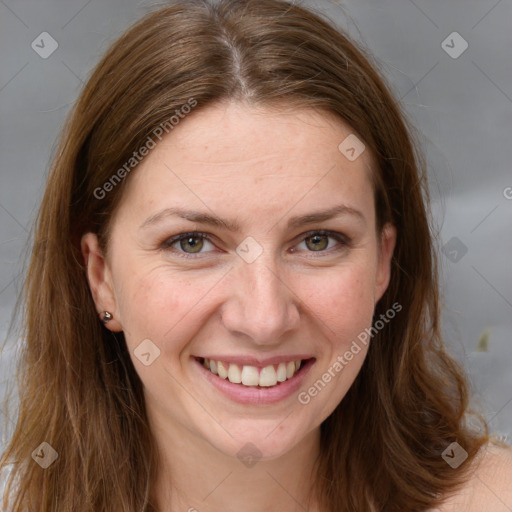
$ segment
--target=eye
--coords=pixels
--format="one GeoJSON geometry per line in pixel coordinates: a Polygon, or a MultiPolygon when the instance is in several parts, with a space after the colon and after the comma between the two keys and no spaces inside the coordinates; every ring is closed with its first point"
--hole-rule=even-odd
{"type": "Polygon", "coordinates": [[[335,250],[339,250],[350,244],[349,243],[348,239],[340,233],[322,230],[318,230],[307,233],[302,242],[297,246],[300,250],[301,244],[310,252],[325,252],[329,249],[336,247],[335,250]],[[334,244],[330,244],[329,239],[334,240],[338,243],[338,247],[334,244]]]}
{"type": "Polygon", "coordinates": [[[205,246],[205,242],[213,246],[207,234],[198,232],[191,232],[189,233],[184,233],[171,238],[165,241],[163,245],[164,248],[172,248],[180,252],[187,254],[194,254],[201,253],[201,251],[205,246]]]}
{"type": "MultiPolygon", "coordinates": [[[[345,236],[340,233],[322,230],[315,230],[302,235],[302,242],[291,251],[304,250],[318,253],[327,252],[331,253],[334,245],[334,251],[343,249],[350,245],[350,240],[345,236]],[[330,244],[330,240],[335,240],[338,244],[330,244]],[[306,249],[301,249],[302,243],[306,249]]],[[[180,234],[170,238],[163,242],[161,246],[164,249],[171,249],[184,257],[190,257],[189,255],[199,254],[212,251],[202,251],[209,244],[214,248],[214,244],[212,243],[208,234],[200,232],[189,232],[180,234]]]]}

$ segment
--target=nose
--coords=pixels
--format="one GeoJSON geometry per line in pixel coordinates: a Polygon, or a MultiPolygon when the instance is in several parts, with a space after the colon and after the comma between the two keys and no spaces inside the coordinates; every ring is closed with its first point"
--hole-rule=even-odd
{"type": "Polygon", "coordinates": [[[298,328],[300,321],[300,300],[293,288],[288,275],[282,269],[273,256],[264,252],[253,263],[248,263],[242,260],[237,262],[229,277],[228,298],[221,309],[223,325],[235,336],[245,335],[254,343],[260,345],[272,345],[279,344],[287,334],[298,328]]]}

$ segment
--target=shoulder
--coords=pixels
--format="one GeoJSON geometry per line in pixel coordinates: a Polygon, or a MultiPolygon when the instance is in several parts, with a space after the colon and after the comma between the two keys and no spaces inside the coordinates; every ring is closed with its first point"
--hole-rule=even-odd
{"type": "Polygon", "coordinates": [[[490,512],[508,512],[512,510],[512,448],[503,446],[490,442],[483,447],[475,458],[467,480],[463,487],[438,508],[430,510],[430,512],[479,512],[483,511],[490,512]]]}

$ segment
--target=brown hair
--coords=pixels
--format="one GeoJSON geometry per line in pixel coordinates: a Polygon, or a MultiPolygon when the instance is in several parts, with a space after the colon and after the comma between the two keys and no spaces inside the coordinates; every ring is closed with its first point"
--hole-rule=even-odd
{"type": "Polygon", "coordinates": [[[373,171],[378,230],[388,221],[396,226],[398,235],[390,285],[374,311],[376,319],[397,301],[404,309],[374,337],[363,367],[344,399],[321,426],[321,450],[317,468],[317,492],[323,511],[336,512],[378,510],[412,512],[436,505],[467,478],[468,465],[488,437],[486,425],[482,437],[469,430],[464,423],[468,402],[467,383],[459,365],[446,353],[440,336],[437,270],[428,217],[428,196],[424,166],[397,103],[363,51],[319,15],[282,0],[221,0],[218,4],[182,0],[145,16],[112,45],[89,79],[65,125],[39,213],[25,289],[25,318],[19,378],[20,401],[16,429],[2,457],[0,468],[13,463],[9,484],[17,477],[17,486],[5,494],[14,498],[10,511],[155,511],[150,499],[158,458],[146,416],[141,382],[128,355],[123,333],[115,335],[101,326],[88,286],[80,246],[80,237],[89,230],[98,233],[105,248],[108,243],[108,226],[129,176],[99,199],[97,191],[124,165],[156,129],[192,98],[197,102],[193,115],[207,105],[230,99],[265,106],[282,104],[299,108],[313,108],[332,114],[348,123],[371,151],[375,164],[373,171]],[[60,454],[57,462],[44,470],[31,459],[31,452],[45,440],[60,454]],[[455,440],[469,453],[468,461],[455,471],[441,457],[442,451],[455,440]]]}

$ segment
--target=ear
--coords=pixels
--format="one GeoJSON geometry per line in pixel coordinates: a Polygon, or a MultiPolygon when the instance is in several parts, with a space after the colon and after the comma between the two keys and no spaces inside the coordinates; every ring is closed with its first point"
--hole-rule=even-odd
{"type": "Polygon", "coordinates": [[[380,239],[379,256],[376,278],[375,303],[377,303],[384,294],[389,284],[391,273],[391,262],[396,242],[397,233],[395,228],[396,227],[389,223],[383,227],[380,239]]]}
{"type": "Polygon", "coordinates": [[[104,325],[110,330],[117,332],[122,331],[122,327],[118,313],[117,305],[112,280],[111,272],[95,233],[89,232],[82,236],[81,243],[81,250],[84,260],[89,287],[98,312],[98,316],[102,317],[103,313],[107,311],[113,315],[113,319],[104,325]]]}

